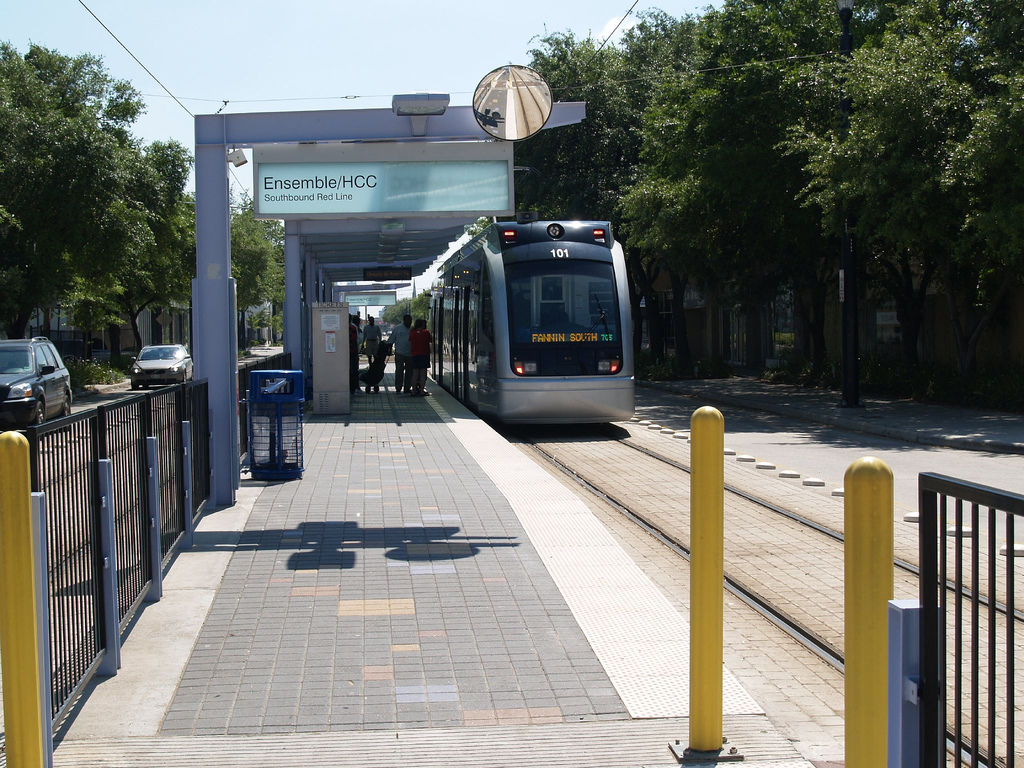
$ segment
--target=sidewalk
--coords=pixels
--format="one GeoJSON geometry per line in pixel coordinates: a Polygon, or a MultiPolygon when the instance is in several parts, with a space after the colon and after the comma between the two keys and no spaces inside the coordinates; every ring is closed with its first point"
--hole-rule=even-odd
{"type": "Polygon", "coordinates": [[[737,406],[913,443],[989,452],[1024,454],[1024,415],[876,397],[861,397],[862,408],[849,409],[838,406],[838,393],[783,384],[770,384],[751,378],[735,377],[723,379],[654,382],[638,381],[638,385],[701,399],[713,403],[737,406]]]}
{"type": "MultiPolygon", "coordinates": [[[[397,398],[389,387],[377,395],[356,397],[350,416],[312,418],[306,425],[304,476],[288,483],[245,482],[235,509],[212,512],[202,518],[193,550],[181,552],[165,583],[167,598],[142,610],[122,652],[123,668],[115,678],[95,678],[55,753],[57,767],[110,765],[192,766],[449,765],[459,768],[676,766],[667,744],[687,734],[689,629],[686,613],[675,606],[577,496],[437,387],[430,398],[397,398]]],[[[749,764],[786,768],[811,768],[727,670],[723,706],[731,745],[740,744],[749,764]]]]}

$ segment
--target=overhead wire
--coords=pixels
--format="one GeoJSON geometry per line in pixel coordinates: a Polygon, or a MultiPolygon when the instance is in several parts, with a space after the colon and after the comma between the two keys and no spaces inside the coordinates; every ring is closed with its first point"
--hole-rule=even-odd
{"type": "MultiPolygon", "coordinates": [[[[387,98],[393,94],[364,94],[362,95],[294,97],[282,98],[252,99],[223,99],[199,97],[180,97],[186,101],[192,101],[221,104],[223,109],[226,104],[313,101],[325,101],[337,99],[349,100],[375,98],[387,98]]],[[[835,49],[825,52],[792,56],[698,69],[682,74],[693,75],[738,69],[780,63],[788,63],[806,59],[826,57],[836,55],[835,49]]],[[[655,81],[679,77],[681,73],[653,73],[647,76],[622,79],[600,80],[593,83],[582,82],[553,88],[553,91],[566,91],[585,86],[618,85],[647,81],[655,81]]],[[[146,98],[174,98],[173,95],[142,93],[146,98]]],[[[447,91],[452,95],[469,94],[473,91],[447,91]]]]}
{"type": "Polygon", "coordinates": [[[827,57],[837,55],[835,49],[825,52],[784,57],[767,60],[762,60],[698,69],[687,72],[656,73],[646,76],[614,80],[600,80],[594,83],[587,83],[583,82],[552,88],[553,92],[564,92],[587,86],[620,85],[638,82],[665,80],[686,76],[732,70],[778,63],[788,63],[806,59],[827,57]]]}
{"type": "Polygon", "coordinates": [[[80,4],[111,36],[153,79],[189,116],[194,118],[195,116],[145,65],[89,7],[85,3],[83,0],[77,0],[80,4]]]}
{"type": "MultiPolygon", "coordinates": [[[[166,95],[172,99],[191,117],[196,117],[156,76],[113,32],[82,0],[78,0],[82,6],[118,43],[153,79],[166,93],[166,95]]],[[[229,166],[229,172],[241,191],[245,191],[246,187],[241,181],[233,168],[229,166]]],[[[230,100],[223,99],[221,108],[217,112],[219,113],[229,104],[230,100]]],[[[219,101],[212,99],[194,99],[204,101],[219,101]]],[[[155,96],[164,96],[161,94],[149,94],[150,97],[155,96]]]]}
{"type": "MultiPolygon", "coordinates": [[[[200,97],[180,97],[187,101],[192,101],[221,104],[215,114],[220,114],[231,103],[276,103],[310,101],[349,100],[377,98],[386,98],[394,94],[349,94],[341,96],[337,95],[310,97],[286,97],[255,99],[220,99],[200,97]]],[[[172,98],[191,118],[196,116],[182,102],[117,36],[82,0],[77,1],[143,69],[164,90],[165,94],[141,94],[148,98],[172,98]]],[[[778,63],[791,62],[800,60],[835,55],[835,50],[822,53],[796,56],[699,69],[685,74],[701,74],[778,63]]],[[[617,80],[598,81],[594,83],[579,83],[553,88],[552,92],[564,92],[585,86],[620,85],[637,82],[666,79],[674,76],[678,73],[660,74],[655,75],[617,80]]],[[[638,5],[640,0],[635,0],[630,7],[585,63],[589,64],[599,54],[638,5]]],[[[463,95],[473,93],[473,91],[448,91],[453,95],[463,95]]]]}
{"type": "Polygon", "coordinates": [[[601,44],[596,50],[592,56],[596,56],[605,46],[628,16],[632,13],[639,1],[640,0],[634,0],[634,2],[601,44]]]}

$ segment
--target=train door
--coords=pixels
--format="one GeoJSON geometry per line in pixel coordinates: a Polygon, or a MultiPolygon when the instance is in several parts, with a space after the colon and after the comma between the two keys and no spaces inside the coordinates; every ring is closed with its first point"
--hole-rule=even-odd
{"type": "Polygon", "coordinates": [[[460,346],[461,394],[462,398],[468,402],[469,398],[469,357],[470,299],[471,289],[469,284],[462,288],[462,304],[460,332],[461,342],[460,346]]]}
{"type": "Polygon", "coordinates": [[[446,284],[442,290],[442,297],[443,333],[440,338],[441,356],[440,365],[441,369],[440,382],[446,388],[450,389],[451,385],[450,379],[451,373],[451,336],[452,332],[451,299],[452,288],[446,284]]]}
{"type": "Polygon", "coordinates": [[[435,381],[440,381],[441,375],[440,365],[441,353],[441,340],[443,337],[443,317],[441,297],[440,293],[436,291],[432,294],[431,301],[431,326],[430,330],[434,340],[431,351],[431,361],[432,375],[435,381]]]}
{"type": "Polygon", "coordinates": [[[451,331],[452,345],[452,378],[451,385],[453,394],[460,400],[463,396],[461,389],[462,373],[461,333],[462,325],[462,287],[454,288],[452,298],[453,318],[451,331]]]}

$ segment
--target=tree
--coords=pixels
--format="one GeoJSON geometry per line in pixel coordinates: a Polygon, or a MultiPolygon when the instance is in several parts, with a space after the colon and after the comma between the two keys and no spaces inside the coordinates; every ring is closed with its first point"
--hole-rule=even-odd
{"type": "Polygon", "coordinates": [[[236,282],[236,301],[240,334],[244,326],[244,311],[269,302],[282,302],[284,297],[284,233],[282,223],[276,220],[255,219],[253,200],[246,194],[234,209],[231,218],[231,242],[232,274],[236,282]]]}
{"type": "Polygon", "coordinates": [[[82,259],[88,257],[89,246],[102,239],[111,214],[116,217],[123,189],[118,154],[132,143],[129,128],[144,107],[139,93],[126,82],[110,78],[98,58],[87,55],[68,57],[34,44],[23,57],[9,43],[0,44],[0,201],[0,273],[5,289],[0,295],[0,319],[11,337],[22,336],[35,308],[54,306],[66,295],[82,259]]]}
{"type": "Polygon", "coordinates": [[[977,344],[1010,287],[1019,279],[1021,252],[1020,217],[1022,190],[1020,153],[1021,111],[1013,106],[1021,91],[1013,85],[1022,71],[1020,40],[1007,18],[1020,18],[1005,0],[985,4],[913,0],[891,10],[885,29],[857,51],[845,74],[855,108],[847,136],[840,142],[835,131],[807,132],[797,140],[808,153],[810,180],[805,192],[829,214],[844,207],[857,215],[856,233],[878,285],[896,302],[908,362],[916,362],[917,335],[929,282],[938,274],[944,287],[961,372],[975,366],[977,344]]]}
{"type": "Polygon", "coordinates": [[[138,320],[140,313],[148,307],[188,303],[191,296],[191,279],[194,274],[195,254],[195,198],[184,193],[192,161],[191,155],[181,144],[172,141],[154,143],[134,156],[131,163],[124,164],[131,169],[131,179],[126,191],[126,198],[136,219],[137,235],[134,229],[106,245],[103,252],[112,255],[118,281],[111,300],[118,311],[131,324],[137,350],[142,343],[138,320]]]}
{"type": "Polygon", "coordinates": [[[417,296],[411,302],[409,314],[411,314],[414,320],[419,319],[427,319],[429,316],[430,301],[431,293],[429,290],[424,290],[417,296]]]}
{"type": "Polygon", "coordinates": [[[393,325],[400,325],[405,314],[411,314],[412,297],[409,297],[397,300],[396,304],[385,308],[381,313],[380,320],[393,325]]]}
{"type": "MultiPolygon", "coordinates": [[[[680,76],[658,80],[643,120],[642,170],[623,201],[631,235],[650,254],[659,254],[677,286],[690,279],[711,294],[753,310],[774,299],[785,287],[827,278],[831,248],[812,217],[795,198],[805,182],[802,163],[780,147],[796,118],[821,121],[825,105],[804,90],[782,58],[825,48],[822,4],[808,1],[783,4],[729,0],[718,10],[708,11],[693,27],[687,60],[680,63],[680,76]]],[[[823,312],[810,319],[822,329],[812,337],[823,340],[823,312]]],[[[824,348],[818,343],[816,354],[823,356],[824,348]]]]}
{"type": "Polygon", "coordinates": [[[640,118],[648,102],[652,81],[676,67],[686,49],[691,21],[677,21],[660,11],[642,15],[640,23],[625,35],[621,49],[609,45],[599,51],[593,39],[578,40],[570,33],[551,34],[541,39],[539,47],[531,52],[531,66],[545,76],[559,100],[582,100],[588,103],[588,117],[583,123],[539,134],[517,148],[517,162],[533,170],[517,181],[518,208],[536,210],[546,218],[608,219],[622,242],[630,273],[631,310],[634,316],[635,346],[639,344],[640,295],[645,296],[651,346],[661,356],[663,348],[657,297],[648,278],[661,268],[639,249],[623,226],[621,203],[625,191],[636,176],[640,160],[640,118]]]}

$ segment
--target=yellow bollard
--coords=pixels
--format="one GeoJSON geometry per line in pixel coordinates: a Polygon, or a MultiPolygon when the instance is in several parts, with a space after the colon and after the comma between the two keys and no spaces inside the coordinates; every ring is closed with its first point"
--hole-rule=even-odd
{"type": "Polygon", "coordinates": [[[691,416],[690,563],[691,623],[689,714],[689,750],[715,752],[723,747],[722,719],[723,715],[723,607],[724,493],[724,417],[716,408],[702,407],[691,416]]]}
{"type": "Polygon", "coordinates": [[[41,690],[38,678],[40,643],[33,559],[36,551],[33,536],[33,521],[31,512],[29,446],[24,435],[13,431],[0,434],[0,664],[2,668],[4,717],[7,763],[10,768],[38,768],[43,765],[43,732],[41,690]]]}
{"type": "Polygon", "coordinates": [[[893,595],[893,475],[887,464],[878,458],[866,457],[855,461],[845,472],[844,520],[845,528],[844,564],[845,578],[845,768],[876,768],[887,764],[887,606],[893,595]]]}

